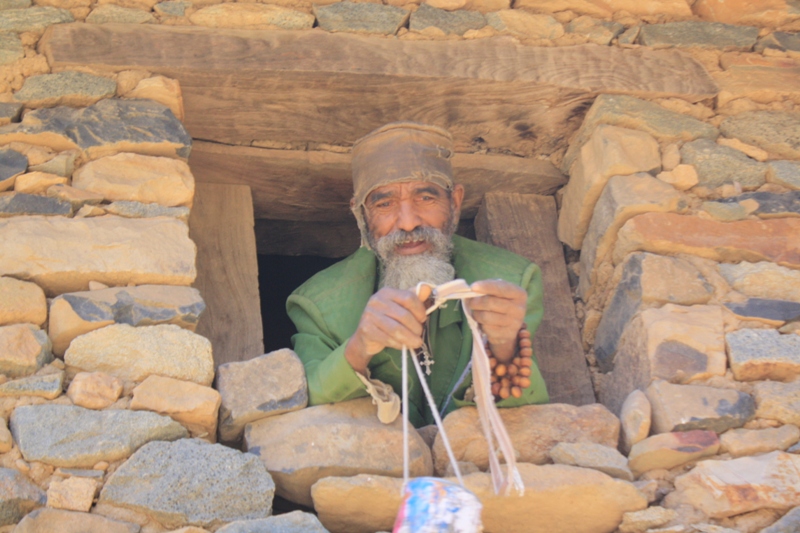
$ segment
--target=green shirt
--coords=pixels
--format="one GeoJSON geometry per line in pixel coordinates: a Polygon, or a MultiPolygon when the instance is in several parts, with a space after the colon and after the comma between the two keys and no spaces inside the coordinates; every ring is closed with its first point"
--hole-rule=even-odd
{"type": "MultiPolygon", "coordinates": [[[[315,275],[293,292],[287,301],[287,312],[299,331],[292,338],[294,349],[304,364],[308,381],[310,405],[344,401],[368,395],[367,390],[343,355],[346,342],[355,331],[368,301],[377,289],[379,262],[372,251],[362,247],[352,255],[315,275]]],[[[472,336],[459,302],[451,301],[430,316],[429,339],[434,362],[427,380],[442,417],[456,408],[471,403],[463,401],[464,393],[471,384],[471,373],[468,368],[471,356],[472,336]]],[[[538,266],[515,254],[496,247],[454,236],[453,262],[457,278],[462,278],[468,283],[486,279],[503,279],[523,287],[529,293],[525,322],[533,335],[543,317],[541,272],[538,266]]],[[[387,348],[373,357],[369,364],[370,377],[391,385],[399,395],[401,390],[401,356],[399,351],[387,348]]],[[[410,419],[416,427],[432,423],[433,418],[413,367],[410,363],[409,384],[410,419]]],[[[530,385],[519,399],[510,397],[497,403],[498,408],[548,402],[549,398],[544,381],[538,369],[534,366],[530,385]]]]}

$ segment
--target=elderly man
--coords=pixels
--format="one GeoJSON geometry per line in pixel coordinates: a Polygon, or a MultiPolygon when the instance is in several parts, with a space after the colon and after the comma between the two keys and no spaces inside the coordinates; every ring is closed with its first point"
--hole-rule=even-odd
{"type": "MultiPolygon", "coordinates": [[[[527,332],[534,333],[543,317],[541,275],[538,266],[513,253],[454,235],[464,195],[463,186],[453,183],[451,163],[452,137],[442,128],[407,122],[384,125],[355,143],[352,160],[354,191],[351,207],[362,234],[362,247],[349,257],[312,277],[289,297],[286,310],[299,331],[292,339],[295,350],[305,364],[311,405],[348,400],[373,394],[386,383],[399,392],[401,381],[401,346],[415,350],[428,369],[428,382],[441,416],[471,401],[470,363],[472,336],[459,301],[451,301],[427,317],[424,304],[413,290],[421,280],[436,285],[461,277],[482,295],[467,302],[486,339],[487,346],[499,363],[510,364],[520,353],[531,352],[527,332]]],[[[529,385],[497,403],[498,408],[548,402],[545,384],[535,364],[530,368],[529,385]]],[[[417,428],[434,421],[414,372],[409,377],[410,420],[417,428]]]]}

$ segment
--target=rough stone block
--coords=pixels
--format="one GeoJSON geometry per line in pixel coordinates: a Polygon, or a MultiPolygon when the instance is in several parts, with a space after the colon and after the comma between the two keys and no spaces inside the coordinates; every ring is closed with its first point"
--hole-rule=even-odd
{"type": "Polygon", "coordinates": [[[720,445],[720,440],[715,432],[704,430],[693,430],[684,432],[663,433],[646,438],[633,446],[629,455],[629,466],[636,477],[648,471],[658,469],[669,469],[703,458],[713,456],[718,452],[720,445]]]}
{"type": "Polygon", "coordinates": [[[685,205],[680,194],[672,187],[644,172],[631,175],[611,177],[597,202],[585,237],[580,257],[581,271],[578,293],[585,302],[592,293],[596,280],[595,268],[607,258],[613,248],[617,233],[624,223],[634,216],[647,212],[675,212],[685,205]]]}
{"type": "MultiPolygon", "coordinates": [[[[321,478],[339,475],[343,476],[367,473],[401,477],[403,472],[402,433],[402,422],[399,418],[391,424],[382,424],[377,418],[375,408],[369,397],[335,404],[317,406],[259,420],[245,427],[244,441],[247,451],[261,459],[275,480],[277,494],[296,503],[312,507],[311,486],[321,478]]],[[[430,449],[415,431],[410,431],[410,469],[412,477],[430,475],[433,471],[430,449]]]]}
{"type": "Polygon", "coordinates": [[[755,415],[755,403],[751,395],[731,389],[722,389],[703,386],[671,384],[663,381],[657,381],[648,387],[646,394],[651,403],[653,423],[652,428],[654,433],[665,433],[677,431],[688,431],[694,429],[706,429],[720,433],[729,429],[741,427],[755,415]]]}
{"type": "Polygon", "coordinates": [[[193,382],[210,387],[214,376],[214,367],[210,340],[172,324],[137,327],[133,327],[126,324],[115,324],[83,335],[73,340],[65,354],[64,360],[68,366],[85,371],[100,371],[124,380],[139,382],[154,374],[193,382]]]}
{"type": "Polygon", "coordinates": [[[673,520],[677,517],[677,513],[673,510],[664,508],[659,506],[651,506],[644,510],[625,513],[623,516],[623,520],[619,527],[619,533],[639,533],[650,530],[657,531],[654,529],[664,525],[673,520]]]}
{"type": "Polygon", "coordinates": [[[187,8],[191,6],[191,2],[171,0],[157,3],[154,7],[155,13],[162,17],[184,17],[187,8]]]}
{"type": "Polygon", "coordinates": [[[156,203],[145,203],[129,201],[117,201],[102,207],[108,214],[131,218],[173,217],[187,224],[190,213],[190,209],[184,206],[176,207],[166,207],[156,203]]]}
{"type": "MultiPolygon", "coordinates": [[[[644,509],[647,505],[646,499],[628,482],[614,479],[598,471],[564,465],[534,465],[522,463],[518,465],[525,488],[524,496],[495,494],[489,473],[479,472],[464,477],[465,486],[480,499],[483,507],[481,518],[485,531],[501,531],[505,533],[596,533],[613,531],[620,522],[625,512],[644,509]],[[592,503],[581,507],[581,513],[575,513],[575,501],[592,503]]],[[[391,530],[401,503],[402,480],[374,475],[359,475],[351,477],[328,477],[317,482],[312,489],[315,508],[323,525],[333,533],[372,533],[377,530],[391,530]]]]}
{"type": "Polygon", "coordinates": [[[448,35],[457,35],[461,36],[469,30],[478,30],[487,25],[486,18],[479,12],[462,10],[451,12],[433,7],[424,2],[415,12],[411,14],[409,28],[411,31],[420,32],[432,27],[448,35]]]}
{"type": "Polygon", "coordinates": [[[34,110],[26,114],[20,123],[14,123],[0,127],[0,144],[18,141],[41,146],[47,146],[57,151],[80,149],[89,160],[124,152],[188,159],[191,148],[191,138],[183,126],[166,106],[149,100],[104,99],[86,108],[59,107],[34,110]]]}
{"type": "Polygon", "coordinates": [[[116,82],[112,79],[107,78],[76,71],[64,71],[59,73],[38,75],[26,78],[22,88],[14,94],[14,100],[33,108],[61,106],[83,107],[91,105],[102,99],[114,96],[116,89],[116,82]]]}
{"type": "Polygon", "coordinates": [[[702,461],[691,471],[675,479],[675,491],[666,497],[667,506],[672,507],[684,504],[690,504],[712,518],[723,518],[761,509],[787,510],[800,504],[800,456],[776,451],[767,454],[724,461],[712,460],[702,461]]]}
{"type": "Polygon", "coordinates": [[[267,417],[305,408],[308,403],[308,393],[304,367],[298,356],[290,349],[281,349],[247,361],[226,363],[218,366],[216,386],[222,397],[220,412],[220,440],[232,443],[240,438],[246,424],[267,417]]]}
{"type": "Polygon", "coordinates": [[[731,204],[746,203],[753,206],[749,212],[762,218],[800,217],[800,191],[793,191],[785,193],[779,194],[768,192],[752,192],[721,200],[719,202],[731,204]]]}
{"type": "MultiPolygon", "coordinates": [[[[9,32],[7,33],[0,33],[0,65],[4,65],[12,63],[24,57],[24,50],[20,38],[15,34],[9,32]]],[[[11,122],[10,118],[6,123],[11,122]]],[[[0,122],[0,126],[4,123],[0,122]]]]}
{"type": "Polygon", "coordinates": [[[683,164],[678,164],[668,171],[662,172],[657,175],[657,178],[669,184],[676,189],[682,191],[690,189],[698,184],[699,180],[696,169],[693,165],[683,164]]]}
{"type": "Polygon", "coordinates": [[[410,14],[408,10],[396,6],[368,3],[337,2],[326,6],[314,5],[313,11],[319,25],[323,30],[335,32],[340,31],[369,34],[394,35],[406,23],[410,14]]]}
{"type": "Polygon", "coordinates": [[[94,479],[78,477],[70,477],[62,480],[54,479],[51,481],[47,491],[47,506],[53,508],[84,512],[89,512],[97,489],[97,483],[94,479]]]}
{"type": "Polygon", "coordinates": [[[127,8],[112,4],[107,4],[96,7],[86,18],[86,22],[96,24],[116,23],[129,24],[137,24],[152,23],[156,22],[155,17],[149,12],[134,8],[127,8]]]}
{"type": "MultiPolygon", "coordinates": [[[[734,115],[751,113],[749,111],[742,113],[737,107],[737,100],[745,98],[761,104],[784,100],[797,102],[800,97],[800,80],[797,62],[781,57],[767,57],[756,54],[745,54],[730,53],[721,55],[720,64],[726,70],[713,72],[712,76],[720,89],[717,98],[717,109],[725,114],[734,115]]],[[[755,144],[740,136],[741,140],[751,145],[755,144]]],[[[758,129],[767,129],[763,123],[758,129]]],[[[779,144],[785,141],[773,139],[779,144]]],[[[749,134],[742,129],[743,136],[749,134]]],[[[791,136],[791,130],[786,132],[791,136]]],[[[793,156],[784,156],[785,159],[793,156]]],[[[762,148],[767,148],[756,144],[762,148]]]]}
{"type": "Polygon", "coordinates": [[[11,415],[10,429],[23,456],[28,461],[39,461],[53,466],[89,468],[101,461],[115,461],[127,458],[142,445],[153,440],[173,440],[188,437],[185,428],[171,419],[154,413],[119,410],[96,411],[68,405],[45,404],[17,407],[11,415]]]}
{"type": "Polygon", "coordinates": [[[748,144],[755,145],[779,157],[790,159],[800,159],[800,113],[792,113],[773,111],[748,111],[726,118],[720,126],[720,130],[725,136],[736,138],[748,144]]]}
{"type": "Polygon", "coordinates": [[[131,410],[147,410],[168,416],[185,426],[192,437],[201,438],[210,442],[216,442],[218,412],[221,401],[220,394],[214,389],[191,382],[155,375],[151,375],[133,390],[133,395],[130,405],[131,410]]]}
{"type": "MultiPolygon", "coordinates": [[[[6,125],[12,122],[18,121],[23,107],[22,104],[14,103],[8,103],[0,102],[0,126],[6,125]]],[[[0,168],[2,168],[3,160],[2,154],[4,150],[0,149],[0,168]]],[[[2,170],[0,170],[0,187],[4,179],[2,176],[2,170]]]]}
{"type": "Polygon", "coordinates": [[[620,411],[621,433],[622,440],[621,445],[622,450],[627,454],[633,445],[643,440],[649,436],[651,424],[651,416],[652,412],[650,404],[645,393],[638,389],[630,393],[623,403],[620,411]]]}
{"type": "Polygon", "coordinates": [[[768,163],[768,169],[766,177],[768,183],[773,183],[795,190],[800,190],[800,162],[796,161],[772,161],[768,163]]]}
{"type": "Polygon", "coordinates": [[[633,482],[633,476],[628,466],[627,458],[614,448],[594,443],[569,443],[564,442],[556,444],[548,453],[555,464],[564,464],[597,470],[615,478],[633,482]]]}
{"type": "Polygon", "coordinates": [[[751,159],[738,150],[725,146],[720,145],[708,139],[699,139],[683,145],[680,150],[683,162],[694,166],[697,172],[699,185],[714,188],[729,183],[737,182],[747,189],[756,189],[766,182],[767,165],[751,159]]]}
{"type": "Polygon", "coordinates": [[[699,138],[717,139],[719,131],[713,126],[689,116],[669,110],[658,104],[627,95],[600,94],[587,113],[581,126],[571,143],[564,157],[561,170],[567,174],[583,147],[598,125],[606,124],[638,130],[649,134],[659,141],[664,142],[690,141],[699,138]]]}
{"type": "Polygon", "coordinates": [[[747,209],[742,205],[738,203],[732,203],[718,202],[703,202],[701,209],[715,219],[724,222],[743,220],[747,218],[748,214],[747,209]]]}
{"type": "Polygon", "coordinates": [[[46,504],[46,494],[20,472],[14,469],[0,468],[0,525],[4,526],[18,523],[27,513],[46,504]]]}
{"type": "Polygon", "coordinates": [[[295,30],[310,29],[314,23],[315,17],[309,13],[298,11],[275,5],[263,4],[237,3],[239,4],[220,4],[201,8],[189,17],[190,21],[196,25],[217,28],[252,29],[276,29],[295,30]]]}
{"type": "Polygon", "coordinates": [[[716,22],[764,27],[778,27],[798,19],[800,15],[790,2],[781,1],[721,0],[698,0],[693,7],[694,13],[704,20],[716,22]]]}
{"type": "Polygon", "coordinates": [[[638,172],[656,172],[660,170],[661,160],[658,144],[655,139],[648,134],[640,131],[600,124],[580,151],[580,156],[570,171],[570,180],[564,189],[564,194],[558,222],[558,235],[560,240],[575,250],[580,249],[596,204],[608,181],[612,176],[634,174],[638,172]]]}
{"type": "Polygon", "coordinates": [[[216,444],[212,444],[196,439],[183,439],[175,442],[152,442],[144,446],[114,472],[101,491],[99,503],[124,509],[130,509],[144,514],[170,530],[193,524],[208,529],[216,529],[225,523],[238,520],[267,518],[271,513],[275,484],[258,457],[216,444]],[[148,479],[147,485],[142,483],[142,479],[148,479]]]}
{"type": "Polygon", "coordinates": [[[687,307],[668,304],[661,308],[644,310],[629,323],[621,336],[617,352],[612,361],[613,369],[601,382],[599,388],[600,401],[615,413],[619,413],[627,396],[636,389],[644,390],[655,380],[661,379],[681,383],[689,383],[725,373],[727,359],[725,354],[723,314],[720,307],[702,305],[687,307]]]}
{"type": "Polygon", "coordinates": [[[155,76],[141,80],[130,92],[125,95],[128,98],[153,100],[167,106],[180,121],[184,121],[184,110],[182,94],[179,82],[177,80],[161,76],[155,76]]]}
{"type": "Polygon", "coordinates": [[[72,208],[70,203],[54,198],[50,198],[37,195],[21,193],[16,192],[0,196],[0,219],[8,217],[29,216],[58,216],[69,217],[72,213],[72,208]]]}
{"type": "Polygon", "coordinates": [[[47,318],[47,304],[44,293],[36,284],[2,276],[0,280],[0,326],[22,323],[29,323],[41,326],[47,318]]]}
{"type": "MultiPolygon", "coordinates": [[[[515,450],[519,452],[517,462],[540,464],[548,462],[550,449],[559,442],[590,442],[612,447],[617,447],[619,436],[619,420],[602,405],[594,404],[578,407],[565,404],[531,405],[514,408],[500,409],[499,413],[507,429],[515,450]]],[[[444,420],[444,427],[453,450],[456,460],[472,462],[482,470],[489,470],[488,450],[476,408],[462,408],[450,413],[444,420]]],[[[441,436],[437,435],[433,448],[436,473],[444,473],[449,461],[441,436]]]]}
{"type": "Polygon", "coordinates": [[[155,285],[142,285],[135,287],[120,287],[64,294],[51,300],[48,332],[53,344],[53,352],[58,355],[63,355],[72,340],[78,336],[115,323],[126,324],[133,326],[145,326],[163,324],[174,324],[191,331],[195,330],[199,318],[206,306],[198,290],[190,287],[155,285]]]}
{"type": "Polygon", "coordinates": [[[736,429],[727,431],[721,435],[721,451],[728,453],[735,457],[762,454],[778,450],[784,451],[800,440],[800,428],[790,424],[778,428],[756,429],[736,429]]]}
{"type": "Polygon", "coordinates": [[[0,257],[0,274],[36,282],[50,296],[87,289],[89,281],[98,281],[107,285],[147,284],[190,285],[196,277],[195,263],[196,247],[189,238],[187,226],[176,219],[128,219],[112,216],[96,218],[71,219],[60,217],[27,216],[0,219],[0,240],[3,244],[3,253],[0,257]]]}
{"type": "Polygon", "coordinates": [[[186,162],[170,158],[146,156],[130,153],[121,153],[115,155],[98,159],[88,163],[74,172],[72,182],[73,187],[103,195],[107,201],[133,201],[145,203],[155,203],[166,206],[192,206],[195,186],[194,178],[186,162]]]}
{"type": "Polygon", "coordinates": [[[63,392],[64,376],[63,371],[50,374],[29,376],[0,384],[0,397],[14,397],[29,396],[40,397],[51,400],[60,396],[63,392]]]}
{"type": "Polygon", "coordinates": [[[754,298],[790,300],[791,301],[800,302],[800,271],[783,267],[767,261],[754,263],[743,261],[736,264],[723,263],[719,265],[718,270],[734,290],[754,298]]]}
{"type": "Polygon", "coordinates": [[[487,23],[500,33],[509,33],[519,38],[538,39],[557,39],[564,35],[564,27],[551,16],[547,15],[529,13],[516,9],[505,9],[486,14],[487,23]]]}
{"type": "Polygon", "coordinates": [[[29,194],[44,194],[49,187],[56,185],[65,185],[67,182],[67,178],[53,174],[46,173],[38,171],[33,171],[17,176],[14,187],[15,192],[29,194]]]}
{"type": "Polygon", "coordinates": [[[605,46],[609,45],[614,38],[621,34],[624,29],[623,25],[619,23],[611,21],[600,20],[584,15],[571,20],[565,27],[566,32],[580,34],[586,36],[589,42],[600,45],[605,46]]]}
{"type": "Polygon", "coordinates": [[[0,151],[0,191],[4,191],[13,188],[17,176],[26,172],[28,165],[28,160],[26,156],[14,150],[3,147],[0,151]]]}
{"type": "Polygon", "coordinates": [[[99,372],[79,372],[72,380],[67,391],[67,395],[73,403],[78,406],[90,409],[103,409],[110,406],[119,399],[123,389],[123,384],[121,380],[112,376],[99,372]]]}
{"type": "Polygon", "coordinates": [[[262,519],[236,521],[228,524],[217,530],[217,533],[255,533],[259,532],[268,533],[328,533],[317,517],[313,514],[297,510],[291,512],[262,519]]]}
{"type": "Polygon", "coordinates": [[[745,302],[739,303],[726,303],[725,306],[738,317],[747,320],[758,320],[774,326],[781,326],[787,322],[800,319],[800,302],[795,302],[783,300],[778,300],[754,298],[749,298],[745,302]]]}
{"type": "Polygon", "coordinates": [[[96,205],[102,202],[103,196],[78,189],[65,185],[61,185],[57,184],[48,187],[45,193],[48,197],[54,198],[61,201],[67,202],[72,206],[73,212],[77,212],[85,205],[96,205]]]}
{"type": "Polygon", "coordinates": [[[58,531],[60,533],[139,533],[141,529],[138,525],[111,519],[95,514],[57,509],[49,508],[37,509],[25,516],[15,528],[15,533],[41,533],[58,531]]]}
{"type": "Polygon", "coordinates": [[[791,510],[778,520],[768,527],[762,530],[761,533],[794,533],[800,530],[800,505],[791,510]]]}
{"type": "Polygon", "coordinates": [[[800,375],[800,335],[791,334],[782,335],[773,329],[742,329],[725,335],[731,369],[736,379],[742,381],[772,380],[777,381],[792,381],[800,375]]]}
{"type": "Polygon", "coordinates": [[[75,161],[78,154],[77,150],[68,150],[57,155],[51,159],[43,163],[36,165],[31,165],[30,170],[33,171],[47,172],[48,173],[66,177],[71,177],[73,173],[75,161]]]}
{"type": "Polygon", "coordinates": [[[757,405],[756,416],[765,419],[776,420],[784,424],[792,424],[800,427],[800,381],[788,383],[768,382],[759,382],[754,385],[754,397],[757,405]]]}
{"type": "Polygon", "coordinates": [[[613,255],[614,264],[620,264],[628,254],[635,251],[645,251],[667,255],[685,253],[723,262],[756,261],[771,261],[794,268],[800,268],[800,219],[794,218],[724,222],[703,219],[699,217],[669,213],[647,213],[630,219],[620,230],[613,255]]]}
{"type": "Polygon", "coordinates": [[[69,10],[46,6],[35,6],[22,9],[7,9],[3,11],[3,15],[0,19],[0,31],[8,31],[20,33],[25,32],[32,32],[40,34],[50,25],[75,21],[69,10]]]}
{"type": "Polygon", "coordinates": [[[31,324],[14,324],[0,327],[0,373],[10,377],[23,377],[34,373],[52,360],[51,343],[45,332],[31,324]]]}
{"type": "Polygon", "coordinates": [[[661,46],[665,45],[683,47],[696,47],[725,50],[748,51],[752,49],[758,37],[758,28],[728,24],[694,21],[682,21],[662,24],[653,24],[643,26],[639,39],[640,44],[647,46],[661,46]]]}

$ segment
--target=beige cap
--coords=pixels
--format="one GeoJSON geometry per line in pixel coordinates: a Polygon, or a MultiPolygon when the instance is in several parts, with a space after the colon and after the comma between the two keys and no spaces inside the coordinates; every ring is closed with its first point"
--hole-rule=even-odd
{"type": "Polygon", "coordinates": [[[385,124],[355,142],[352,152],[352,169],[354,190],[353,211],[362,234],[362,245],[366,245],[366,227],[363,217],[362,207],[369,193],[377,188],[391,183],[409,181],[424,181],[434,183],[448,190],[452,190],[454,185],[450,158],[453,151],[452,136],[445,130],[435,126],[406,121],[385,124]]]}

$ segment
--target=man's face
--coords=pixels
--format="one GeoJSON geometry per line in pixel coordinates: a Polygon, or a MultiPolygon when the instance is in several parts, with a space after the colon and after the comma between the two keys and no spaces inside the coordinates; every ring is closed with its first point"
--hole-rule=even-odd
{"type": "Polygon", "coordinates": [[[453,279],[454,271],[449,261],[452,247],[450,238],[456,227],[464,192],[463,188],[458,184],[450,194],[443,188],[430,182],[416,181],[390,184],[373,190],[365,200],[365,214],[368,230],[368,242],[380,259],[383,271],[383,285],[408,290],[421,281],[426,281],[437,285],[453,279]]]}

